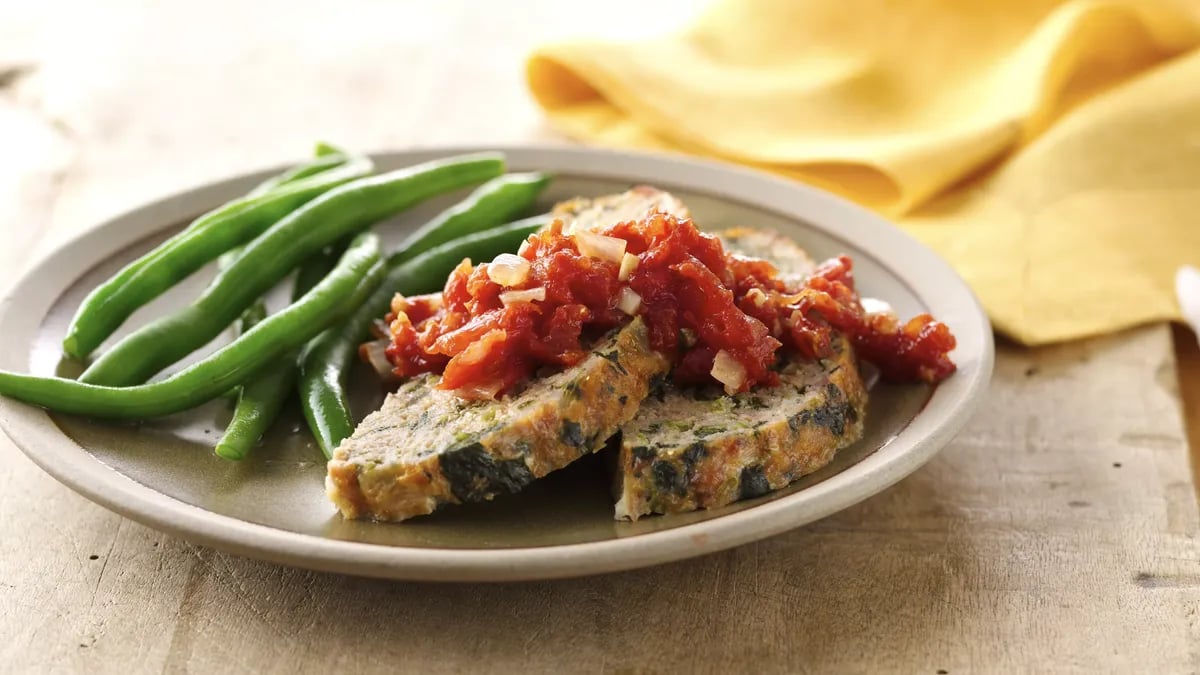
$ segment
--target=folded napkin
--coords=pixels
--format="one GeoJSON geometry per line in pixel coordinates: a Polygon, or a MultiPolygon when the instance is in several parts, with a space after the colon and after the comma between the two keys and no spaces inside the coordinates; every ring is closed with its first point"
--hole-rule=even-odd
{"type": "Polygon", "coordinates": [[[1153,0],[724,0],[679,34],[632,43],[570,42],[541,48],[528,61],[528,87],[553,123],[571,136],[601,144],[692,153],[768,169],[841,194],[886,215],[947,258],[977,292],[999,330],[1027,345],[1100,334],[1148,321],[1179,318],[1171,286],[1178,265],[1200,263],[1200,49],[1200,7],[1153,0]]]}

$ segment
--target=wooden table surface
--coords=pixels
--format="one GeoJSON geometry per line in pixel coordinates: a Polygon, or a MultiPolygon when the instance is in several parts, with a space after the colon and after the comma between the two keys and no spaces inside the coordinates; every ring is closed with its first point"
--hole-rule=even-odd
{"type": "MultiPolygon", "coordinates": [[[[704,558],[628,573],[559,582],[498,585],[420,585],[320,574],[233,557],[162,535],[97,507],[52,480],[0,437],[0,672],[462,672],[471,670],[624,672],[1200,672],[1200,551],[1196,494],[1189,463],[1171,329],[1160,325],[1052,348],[1026,350],[1001,341],[993,386],[981,412],[937,459],[899,485],[849,510],[779,537],[704,558]]],[[[212,179],[297,158],[318,137],[361,148],[397,148],[455,143],[566,142],[546,128],[522,89],[521,57],[536,42],[567,33],[651,33],[678,20],[683,3],[613,2],[586,6],[542,0],[488,10],[484,3],[176,2],[6,3],[0,30],[0,169],[0,283],[63,237],[144,201],[212,179]]],[[[1179,352],[1192,382],[1200,382],[1200,355],[1193,345],[1179,352]]],[[[1186,387],[1188,409],[1200,412],[1200,396],[1186,387]]]]}

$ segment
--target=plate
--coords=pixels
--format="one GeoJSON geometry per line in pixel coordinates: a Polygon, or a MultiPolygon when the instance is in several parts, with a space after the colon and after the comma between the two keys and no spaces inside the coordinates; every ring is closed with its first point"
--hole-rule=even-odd
{"type": "MultiPolygon", "coordinates": [[[[539,206],[578,195],[592,196],[620,191],[639,183],[653,184],[683,197],[701,228],[712,230],[739,225],[775,228],[795,239],[818,258],[845,252],[854,258],[860,292],[888,300],[902,316],[928,311],[949,325],[958,338],[957,373],[941,385],[878,385],[871,394],[864,439],[840,453],[830,465],[780,492],[720,509],[630,522],[614,522],[605,469],[597,456],[587,458],[534,484],[525,492],[399,524],[343,521],[323,494],[324,461],[292,409],[248,459],[237,464],[216,458],[210,450],[229,416],[228,405],[218,401],[186,413],[137,424],[117,424],[55,414],[0,398],[0,426],[35,463],[66,485],[111,510],[184,539],[241,555],[312,569],[397,579],[478,581],[557,578],[629,569],[705,554],[774,535],[834,513],[886,488],[926,463],[962,427],[984,394],[992,369],[993,349],[990,325],[969,289],[944,261],[887,222],[843,200],[811,188],[746,169],[676,157],[585,149],[503,148],[512,170],[550,170],[558,175],[539,206]]],[[[0,368],[44,374],[77,375],[83,365],[65,360],[58,345],[73,312],[89,289],[201,213],[241,194],[274,171],[264,171],[215,183],[160,200],[101,224],[46,256],[15,284],[0,305],[0,368]]],[[[139,311],[116,337],[194,296],[213,274],[209,267],[139,311]]],[[[429,201],[376,229],[393,243],[467,191],[429,201]]],[[[455,148],[378,154],[381,171],[473,149],[455,148]]],[[[382,400],[382,393],[364,369],[354,375],[353,403],[363,415],[382,400]]]]}

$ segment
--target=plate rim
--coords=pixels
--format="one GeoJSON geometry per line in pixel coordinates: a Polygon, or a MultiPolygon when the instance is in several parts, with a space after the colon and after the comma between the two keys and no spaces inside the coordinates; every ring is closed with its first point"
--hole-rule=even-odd
{"type": "MultiPolygon", "coordinates": [[[[885,219],[832,193],[751,168],[675,154],[546,145],[474,145],[388,150],[370,154],[379,161],[410,163],[466,152],[499,151],[517,166],[571,165],[572,175],[627,180],[629,175],[660,174],[671,178],[660,181],[704,191],[708,195],[768,209],[867,251],[891,273],[909,283],[917,297],[937,312],[937,305],[948,304],[966,314],[953,324],[960,343],[979,347],[955,375],[936,388],[922,410],[886,444],[838,474],[784,497],[719,517],[631,537],[572,544],[498,549],[418,548],[339,540],[274,528],[216,513],[170,497],[109,467],[63,433],[44,410],[0,397],[0,427],[31,461],[72,490],[116,513],[183,539],[247,557],[316,570],[395,579],[430,581],[515,581],[571,577],[620,571],[707,554],[787,531],[835,513],[884,490],[926,463],[959,432],[982,402],[995,361],[991,325],[975,295],[945,260],[885,219]]],[[[79,269],[71,262],[81,256],[96,264],[135,240],[161,229],[174,211],[180,218],[197,212],[185,204],[214,205],[237,194],[236,187],[281,169],[277,167],[243,173],[171,194],[115,215],[68,238],[37,258],[9,285],[0,301],[0,327],[23,318],[40,324],[46,307],[63,291],[54,269],[79,269]]],[[[0,359],[28,358],[28,344],[22,353],[7,336],[14,331],[0,331],[0,359]]]]}

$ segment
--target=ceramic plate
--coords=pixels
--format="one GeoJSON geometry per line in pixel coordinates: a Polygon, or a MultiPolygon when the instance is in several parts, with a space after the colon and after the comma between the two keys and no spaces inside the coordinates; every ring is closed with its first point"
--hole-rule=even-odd
{"type": "MultiPolygon", "coordinates": [[[[324,462],[295,410],[290,410],[249,459],[237,464],[216,458],[210,449],[229,416],[228,405],[217,401],[187,413],[137,424],[102,423],[48,412],[0,398],[0,425],[33,461],[70,488],[119,513],[182,538],[246,556],[321,570],[403,579],[442,580],[507,580],[564,577],[633,568],[704,554],[770,536],[832,514],[890,486],[922,465],[962,427],[986,390],[994,351],[989,324],[971,292],[945,262],[885,221],[834,196],[750,170],[672,157],[579,149],[505,148],[511,169],[552,171],[558,176],[541,202],[544,208],[561,199],[618,192],[638,183],[652,184],[682,196],[701,228],[713,230],[738,225],[775,228],[795,238],[818,259],[843,252],[854,257],[860,292],[888,300],[903,316],[927,311],[949,324],[958,339],[958,373],[935,389],[921,385],[879,385],[870,396],[865,437],[822,470],[779,492],[721,509],[627,523],[614,521],[605,468],[594,455],[540,481],[523,493],[398,524],[343,521],[326,499],[323,488],[324,462]]],[[[201,213],[242,194],[271,172],[230,179],[158,201],[97,226],[47,256],[19,281],[0,304],[0,368],[75,376],[83,366],[63,359],[58,345],[73,311],[91,288],[201,213]]],[[[118,336],[194,296],[213,274],[208,268],[138,312],[118,336]]],[[[463,195],[466,191],[426,203],[376,228],[391,243],[463,195]]],[[[463,151],[458,148],[380,154],[381,171],[463,151]]],[[[363,415],[381,401],[382,394],[365,369],[355,375],[355,408],[363,415]]]]}

